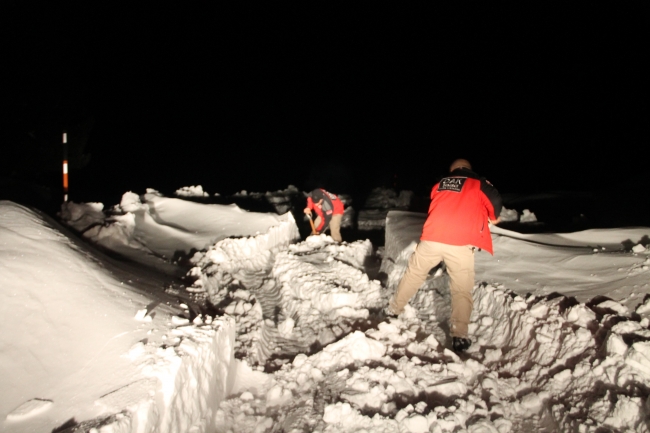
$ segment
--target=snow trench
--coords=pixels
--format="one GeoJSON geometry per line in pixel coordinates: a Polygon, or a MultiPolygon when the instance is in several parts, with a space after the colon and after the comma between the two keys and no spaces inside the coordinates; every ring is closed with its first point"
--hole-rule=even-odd
{"type": "MultiPolygon", "coordinates": [[[[383,317],[380,312],[405,269],[412,245],[381,265],[386,277],[385,285],[364,275],[363,264],[373,247],[364,241],[338,245],[326,236],[313,236],[298,244],[270,242],[263,238],[227,240],[211,249],[200,261],[198,284],[237,324],[236,356],[259,377],[255,390],[238,385],[217,410],[216,432],[258,432],[285,431],[357,432],[362,431],[409,432],[496,431],[597,431],[602,428],[649,432],[646,422],[650,369],[650,337],[647,330],[649,320],[639,313],[624,314],[619,303],[597,300],[588,305],[563,296],[520,297],[499,284],[478,283],[474,290],[475,305],[469,331],[475,342],[467,353],[460,356],[448,349],[446,319],[450,313],[447,275],[442,267],[435,269],[399,319],[383,317]],[[270,244],[275,251],[269,254],[244,246],[270,244]]],[[[642,304],[638,312],[650,310],[642,304]]]]}
{"type": "Polygon", "coordinates": [[[472,317],[471,334],[480,336],[468,354],[459,357],[425,329],[427,325],[414,310],[427,307],[417,302],[402,317],[381,322],[363,332],[357,330],[311,354],[299,354],[272,374],[257,393],[239,391],[221,404],[218,416],[217,431],[228,432],[237,424],[237,431],[386,431],[456,431],[459,427],[471,431],[595,431],[603,427],[625,431],[648,431],[646,423],[650,342],[630,342],[647,332],[642,322],[626,321],[611,327],[612,315],[595,312],[583,304],[572,304],[569,298],[523,299],[502,288],[479,284],[475,289],[476,309],[472,317]]]}

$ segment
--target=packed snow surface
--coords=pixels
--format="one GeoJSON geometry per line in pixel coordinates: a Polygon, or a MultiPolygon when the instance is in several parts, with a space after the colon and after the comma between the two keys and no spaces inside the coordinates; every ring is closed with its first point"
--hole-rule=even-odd
{"type": "MultiPolygon", "coordinates": [[[[403,432],[648,431],[650,372],[649,228],[611,229],[559,234],[522,234],[492,226],[495,254],[478,253],[470,335],[474,344],[461,356],[450,350],[447,320],[450,314],[448,279],[443,265],[433,272],[399,318],[384,317],[383,311],[417,242],[425,215],[404,210],[410,194],[376,190],[372,209],[384,212],[385,247],[377,249],[367,239],[338,244],[327,235],[300,237],[298,223],[290,213],[250,213],[234,205],[218,205],[167,197],[151,189],[141,195],[126,192],[121,203],[106,211],[101,203],[68,203],[60,213],[65,226],[33,210],[7,201],[0,202],[0,263],[2,336],[0,342],[2,432],[48,431],[75,425],[82,431],[259,432],[286,431],[353,432],[403,432]]],[[[298,191],[292,186],[288,190],[257,194],[257,198],[289,208],[298,191]]],[[[186,197],[196,199],[198,188],[191,186],[186,197]]]]}

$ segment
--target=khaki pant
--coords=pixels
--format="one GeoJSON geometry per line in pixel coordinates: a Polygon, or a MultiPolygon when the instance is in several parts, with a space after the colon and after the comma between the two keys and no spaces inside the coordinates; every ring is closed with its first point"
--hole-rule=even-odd
{"type": "MultiPolygon", "coordinates": [[[[324,228],[323,232],[329,228],[331,236],[334,240],[338,242],[342,242],[342,239],[340,231],[342,219],[343,214],[333,214],[330,220],[329,227],[324,228]]],[[[314,221],[315,226],[318,227],[320,224],[320,217],[317,217],[314,221]]]]}
{"type": "Polygon", "coordinates": [[[450,279],[451,307],[450,332],[452,337],[467,337],[469,321],[473,306],[472,292],[474,284],[474,249],[470,246],[458,246],[428,241],[420,241],[415,251],[409,260],[407,269],[390,303],[391,310],[397,314],[401,313],[408,302],[424,282],[430,270],[443,260],[446,265],[450,279]]]}

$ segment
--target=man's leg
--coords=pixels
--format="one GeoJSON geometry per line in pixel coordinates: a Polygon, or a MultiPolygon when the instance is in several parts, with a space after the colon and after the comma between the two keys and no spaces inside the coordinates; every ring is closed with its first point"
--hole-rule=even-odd
{"type": "Polygon", "coordinates": [[[338,242],[342,242],[342,238],[341,235],[340,230],[342,219],[342,215],[340,214],[334,214],[331,219],[329,227],[330,227],[330,232],[333,239],[338,242]]]}
{"type": "Polygon", "coordinates": [[[320,233],[317,229],[319,226],[321,222],[321,220],[320,216],[318,216],[313,220],[314,226],[316,233],[320,233]]]}
{"type": "Polygon", "coordinates": [[[407,269],[399,284],[397,289],[390,302],[389,307],[392,312],[396,314],[400,314],[410,299],[417,291],[425,280],[430,270],[440,263],[442,257],[439,248],[440,244],[435,242],[425,241],[421,241],[417,246],[415,251],[410,257],[407,269]]]}
{"type": "Polygon", "coordinates": [[[458,337],[467,338],[468,326],[473,306],[472,292],[474,284],[474,253],[472,247],[468,246],[462,246],[444,245],[444,259],[450,279],[451,304],[450,333],[452,337],[458,337]]]}

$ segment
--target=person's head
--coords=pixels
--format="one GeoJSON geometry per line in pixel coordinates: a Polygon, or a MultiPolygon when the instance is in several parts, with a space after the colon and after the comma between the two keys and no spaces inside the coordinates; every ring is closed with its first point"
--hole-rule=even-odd
{"type": "Polygon", "coordinates": [[[470,170],[472,169],[471,165],[468,160],[464,159],[457,159],[451,163],[450,168],[450,170],[449,168],[450,173],[457,169],[461,168],[465,168],[470,170]]]}
{"type": "Polygon", "coordinates": [[[320,191],[318,190],[316,190],[311,192],[307,195],[312,199],[312,201],[315,205],[320,206],[322,205],[323,200],[322,196],[316,191],[320,191]]]}

